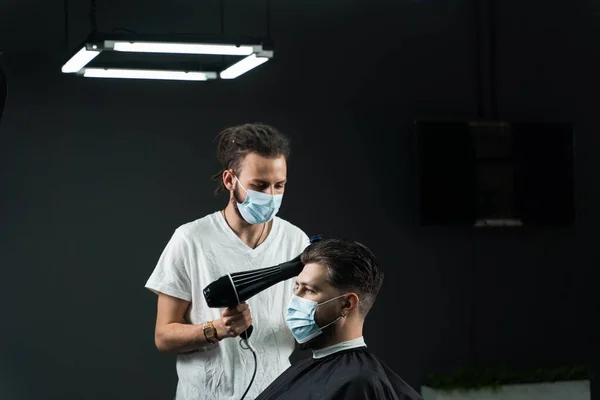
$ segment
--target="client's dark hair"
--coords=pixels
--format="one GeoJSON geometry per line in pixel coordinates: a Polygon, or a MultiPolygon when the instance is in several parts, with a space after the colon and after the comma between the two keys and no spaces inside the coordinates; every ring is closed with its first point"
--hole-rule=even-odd
{"type": "Polygon", "coordinates": [[[321,265],[327,269],[326,281],[333,287],[354,292],[358,295],[360,300],[359,311],[364,318],[373,305],[383,282],[384,276],[374,255],[367,247],[357,242],[343,239],[325,239],[310,245],[305,249],[301,256],[301,260],[303,264],[313,263],[321,265]]]}
{"type": "MultiPolygon", "coordinates": [[[[287,161],[290,151],[290,142],[289,138],[281,133],[276,129],[268,125],[257,123],[249,123],[227,128],[220,132],[216,137],[217,145],[217,158],[223,166],[222,170],[213,176],[213,179],[219,179],[224,171],[228,169],[232,169],[239,175],[242,162],[245,157],[250,153],[255,153],[263,157],[270,158],[277,158],[283,155],[287,161]]],[[[225,188],[221,180],[216,191],[217,194],[225,188]]]]}

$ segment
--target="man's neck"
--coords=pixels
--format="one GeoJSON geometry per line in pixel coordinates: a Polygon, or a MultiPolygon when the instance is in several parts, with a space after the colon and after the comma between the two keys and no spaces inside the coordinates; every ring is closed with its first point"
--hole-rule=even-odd
{"type": "Polygon", "coordinates": [[[349,329],[340,334],[335,334],[317,345],[311,346],[312,350],[319,350],[323,349],[345,342],[357,339],[363,337],[362,326],[361,328],[349,329]]]}
{"type": "Polygon", "coordinates": [[[250,224],[241,218],[234,208],[233,204],[230,201],[229,203],[223,212],[226,221],[234,233],[249,247],[254,248],[265,240],[271,230],[272,221],[266,224],[250,224]]]}
{"type": "Polygon", "coordinates": [[[340,342],[326,347],[321,349],[313,349],[313,358],[317,359],[322,358],[327,356],[344,350],[366,346],[366,344],[363,337],[361,335],[360,337],[353,339],[340,342]]]}

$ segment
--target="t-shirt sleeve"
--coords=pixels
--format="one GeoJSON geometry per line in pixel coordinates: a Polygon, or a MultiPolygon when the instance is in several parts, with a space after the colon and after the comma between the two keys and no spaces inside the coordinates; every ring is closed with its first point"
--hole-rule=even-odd
{"type": "Polygon", "coordinates": [[[154,270],[146,283],[145,287],[157,294],[161,293],[187,301],[191,301],[192,295],[190,273],[190,250],[189,243],[181,231],[176,230],[170,239],[163,251],[154,270]]]}

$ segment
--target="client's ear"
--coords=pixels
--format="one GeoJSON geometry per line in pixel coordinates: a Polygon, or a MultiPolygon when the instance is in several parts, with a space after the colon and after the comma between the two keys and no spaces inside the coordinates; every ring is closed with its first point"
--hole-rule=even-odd
{"type": "Polygon", "coordinates": [[[341,313],[345,316],[355,312],[358,312],[359,304],[359,297],[354,293],[350,293],[346,299],[346,303],[343,308],[341,313]]]}

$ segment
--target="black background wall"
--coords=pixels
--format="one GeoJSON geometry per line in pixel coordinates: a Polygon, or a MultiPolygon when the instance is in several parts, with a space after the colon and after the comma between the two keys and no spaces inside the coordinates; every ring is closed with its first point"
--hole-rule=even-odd
{"type": "MultiPolygon", "coordinates": [[[[223,207],[226,199],[214,197],[210,175],[218,170],[213,139],[222,127],[249,121],[264,121],[291,135],[294,147],[289,166],[290,183],[280,215],[313,234],[348,237],[368,244],[380,258],[387,276],[380,298],[364,329],[368,345],[413,386],[421,386],[428,372],[475,362],[481,365],[499,362],[528,366],[597,361],[593,267],[600,264],[595,242],[599,199],[596,180],[599,123],[597,117],[600,61],[597,54],[600,8],[590,2],[524,2],[503,0],[497,8],[497,116],[510,120],[571,120],[577,127],[577,227],[568,230],[463,232],[451,229],[418,229],[415,224],[416,197],[411,132],[413,119],[469,119],[478,117],[474,10],[471,1],[272,1],[272,30],[277,58],[238,80],[200,83],[91,80],[62,75],[59,69],[68,53],[63,38],[62,1],[2,5],[0,9],[0,48],[9,83],[9,96],[0,129],[1,267],[0,399],[106,398],[163,399],[173,396],[176,382],[173,357],[156,352],[153,342],[156,297],[143,287],[172,231],[179,225],[223,207]]],[[[135,2],[124,6],[115,1],[98,2],[99,30],[121,27],[143,32],[219,32],[218,2],[135,2]]],[[[226,1],[227,32],[261,35],[264,31],[264,4],[256,1],[226,1]]],[[[71,4],[70,49],[88,33],[87,4],[71,4]]]]}

